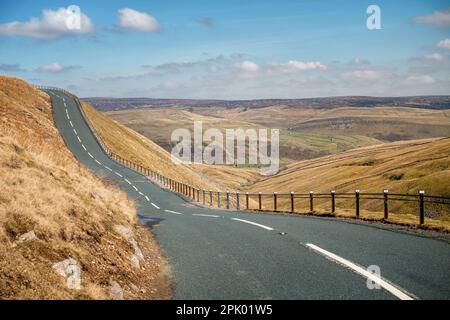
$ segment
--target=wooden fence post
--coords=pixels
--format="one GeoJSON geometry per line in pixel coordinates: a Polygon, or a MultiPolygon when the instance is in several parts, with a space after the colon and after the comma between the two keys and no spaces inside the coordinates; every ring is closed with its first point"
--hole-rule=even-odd
{"type": "Polygon", "coordinates": [[[294,206],[294,192],[291,191],[290,194],[291,209],[291,213],[293,213],[295,209],[294,206]]]}
{"type": "Polygon", "coordinates": [[[277,192],[273,192],[274,209],[274,212],[278,211],[277,210],[277,192]]]}
{"type": "Polygon", "coordinates": [[[355,190],[355,205],[356,213],[356,217],[359,218],[360,214],[360,190],[356,189],[358,190],[355,190]]]}
{"type": "Polygon", "coordinates": [[[425,192],[422,190],[420,190],[419,193],[419,200],[420,218],[420,222],[419,220],[420,225],[423,225],[424,223],[425,210],[424,201],[424,196],[425,192]]]}
{"type": "Polygon", "coordinates": [[[248,211],[249,207],[249,192],[246,192],[246,208],[248,211]]]}
{"type": "Polygon", "coordinates": [[[314,192],[312,191],[311,190],[309,194],[310,196],[310,211],[311,213],[314,212],[314,192]]]}
{"type": "Polygon", "coordinates": [[[260,212],[262,209],[262,195],[260,191],[258,194],[259,208],[260,212]]]}
{"type": "Polygon", "coordinates": [[[387,220],[388,218],[388,191],[389,193],[388,189],[386,189],[383,191],[384,201],[384,219],[387,220]]]}

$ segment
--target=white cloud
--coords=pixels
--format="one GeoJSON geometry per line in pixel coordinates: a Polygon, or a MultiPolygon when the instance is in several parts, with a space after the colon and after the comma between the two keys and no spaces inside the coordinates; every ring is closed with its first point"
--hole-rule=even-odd
{"type": "Polygon", "coordinates": [[[370,81],[377,80],[381,78],[381,73],[377,71],[371,70],[365,69],[367,70],[357,70],[343,73],[342,76],[343,79],[352,80],[357,80],[370,81]]]}
{"type": "Polygon", "coordinates": [[[258,72],[260,69],[260,67],[255,63],[251,61],[243,61],[243,62],[236,64],[235,65],[236,68],[242,71],[247,72],[258,72]]]}
{"type": "Polygon", "coordinates": [[[446,27],[450,26],[450,10],[443,10],[441,11],[434,11],[433,13],[428,15],[415,17],[413,20],[413,22],[421,24],[427,24],[442,27],[446,27]]]}
{"type": "Polygon", "coordinates": [[[54,62],[49,64],[41,66],[38,68],[37,69],[38,72],[57,73],[74,69],[77,69],[81,67],[79,66],[63,66],[60,64],[56,62],[54,62]]]}
{"type": "Polygon", "coordinates": [[[424,59],[429,61],[433,61],[440,62],[446,60],[446,57],[438,53],[431,53],[433,54],[428,54],[423,56],[424,59]]]}
{"type": "Polygon", "coordinates": [[[414,75],[407,77],[404,82],[407,84],[412,85],[431,84],[432,84],[435,82],[434,78],[428,75],[414,75]]]}
{"type": "Polygon", "coordinates": [[[292,73],[304,71],[309,70],[326,70],[327,68],[325,65],[319,62],[315,61],[306,62],[302,61],[295,60],[291,60],[287,62],[273,62],[268,65],[268,72],[277,74],[278,73],[292,73]]]}
{"type": "Polygon", "coordinates": [[[319,62],[307,62],[292,60],[291,60],[287,62],[286,66],[293,69],[302,71],[305,70],[312,70],[314,69],[325,70],[327,67],[319,62]]]}
{"type": "Polygon", "coordinates": [[[13,36],[22,36],[40,39],[49,39],[62,37],[79,35],[89,33],[94,31],[94,27],[89,17],[81,12],[79,15],[69,8],[60,8],[56,10],[43,10],[41,18],[32,18],[26,22],[20,22],[16,21],[0,25],[0,35],[13,36]]]}
{"type": "Polygon", "coordinates": [[[145,12],[141,12],[128,8],[123,8],[118,10],[119,16],[119,26],[123,28],[136,30],[142,32],[154,32],[160,30],[160,25],[158,21],[154,17],[150,15],[145,12]]]}
{"type": "Polygon", "coordinates": [[[450,39],[446,38],[447,39],[444,39],[438,42],[437,46],[440,48],[450,50],[450,39]]]}

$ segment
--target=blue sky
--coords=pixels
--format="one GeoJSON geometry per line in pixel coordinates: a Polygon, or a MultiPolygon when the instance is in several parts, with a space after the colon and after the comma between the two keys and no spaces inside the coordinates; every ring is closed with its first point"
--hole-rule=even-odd
{"type": "Polygon", "coordinates": [[[256,98],[295,98],[344,95],[365,95],[388,96],[434,94],[450,94],[450,1],[415,0],[401,1],[366,1],[362,0],[304,1],[234,1],[169,1],[17,1],[0,2],[0,73],[21,77],[33,83],[60,86],[82,96],[185,98],[251,99],[256,98]],[[76,4],[81,10],[82,16],[80,30],[67,29],[63,9],[76,4]],[[372,4],[378,5],[381,11],[381,30],[371,30],[366,27],[367,7],[372,4]]]}

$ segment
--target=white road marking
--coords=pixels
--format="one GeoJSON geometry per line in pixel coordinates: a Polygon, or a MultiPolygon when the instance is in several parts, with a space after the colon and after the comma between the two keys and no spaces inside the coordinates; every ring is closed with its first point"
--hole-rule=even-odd
{"type": "Polygon", "coordinates": [[[217,218],[220,217],[216,215],[202,214],[191,214],[194,216],[208,217],[212,217],[217,218]]]}
{"type": "Polygon", "coordinates": [[[259,227],[270,231],[274,230],[273,228],[260,224],[250,221],[242,219],[234,218],[230,218],[233,220],[242,222],[257,226],[259,227]]]}
{"type": "Polygon", "coordinates": [[[104,166],[107,170],[112,171],[112,169],[107,166],[104,166]]]}
{"type": "Polygon", "coordinates": [[[161,208],[159,207],[155,204],[152,202],[151,201],[151,205],[155,207],[155,208],[159,210],[161,208]]]}
{"type": "Polygon", "coordinates": [[[73,124],[71,120],[70,122],[69,120],[71,127],[73,127],[73,124]]]}
{"type": "Polygon", "coordinates": [[[133,185],[132,186],[136,192],[137,191],[138,191],[137,187],[133,185]]]}
{"type": "Polygon", "coordinates": [[[67,119],[71,120],[70,119],[69,114],[66,114],[67,119]]]}
{"type": "Polygon", "coordinates": [[[76,129],[74,128],[73,130],[76,135],[78,135],[76,129]]]}
{"type": "Polygon", "coordinates": [[[163,210],[166,212],[175,214],[180,215],[182,215],[182,213],[170,210],[163,210]]]}
{"type": "Polygon", "coordinates": [[[137,192],[142,196],[144,195],[141,191],[137,192]]]}
{"type": "Polygon", "coordinates": [[[124,179],[127,183],[131,185],[131,183],[128,179],[124,179]]]}
{"type": "Polygon", "coordinates": [[[68,115],[68,111],[69,110],[65,109],[66,114],[68,115]]]}
{"type": "Polygon", "coordinates": [[[405,293],[403,289],[402,290],[378,276],[371,273],[362,267],[333,253],[319,247],[315,245],[310,243],[306,243],[305,245],[320,254],[335,262],[344,266],[351,269],[357,273],[365,277],[378,284],[386,290],[398,298],[402,300],[414,300],[413,298],[405,293]]]}
{"type": "Polygon", "coordinates": [[[100,165],[102,165],[102,163],[96,159],[95,158],[95,162],[99,164],[100,165]]]}
{"type": "Polygon", "coordinates": [[[77,134],[77,138],[80,143],[81,143],[81,140],[77,134]]]}
{"type": "Polygon", "coordinates": [[[85,148],[84,144],[82,144],[83,149],[86,151],[87,151],[86,146],[85,148]]]}
{"type": "Polygon", "coordinates": [[[121,173],[116,172],[115,173],[115,174],[122,178],[124,177],[120,174],[121,173]]]}
{"type": "Polygon", "coordinates": [[[89,152],[88,151],[88,155],[92,158],[94,158],[92,154],[89,152]]]}
{"type": "Polygon", "coordinates": [[[150,200],[148,196],[145,196],[145,198],[149,203],[150,200]]]}

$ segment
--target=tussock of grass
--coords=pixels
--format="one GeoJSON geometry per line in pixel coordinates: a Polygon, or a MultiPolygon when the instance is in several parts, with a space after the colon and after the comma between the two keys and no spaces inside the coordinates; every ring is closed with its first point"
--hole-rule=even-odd
{"type": "Polygon", "coordinates": [[[50,100],[48,96],[19,79],[0,76],[0,299],[108,299],[108,282],[115,279],[124,289],[126,298],[160,298],[169,296],[169,291],[162,267],[164,263],[158,252],[155,242],[147,231],[136,226],[136,212],[133,204],[122,191],[96,177],[80,165],[65,146],[53,122],[50,100]],[[68,290],[64,279],[52,270],[52,264],[71,257],[76,259],[82,267],[82,290],[68,290]],[[129,258],[134,249],[120,236],[112,231],[110,225],[124,224],[133,229],[139,242],[149,258],[144,261],[145,270],[132,267],[129,258]],[[18,237],[32,229],[39,240],[18,243],[18,237]],[[137,285],[142,291],[132,292],[131,283],[137,285]],[[153,288],[158,288],[161,292],[152,292],[153,288]]]}

